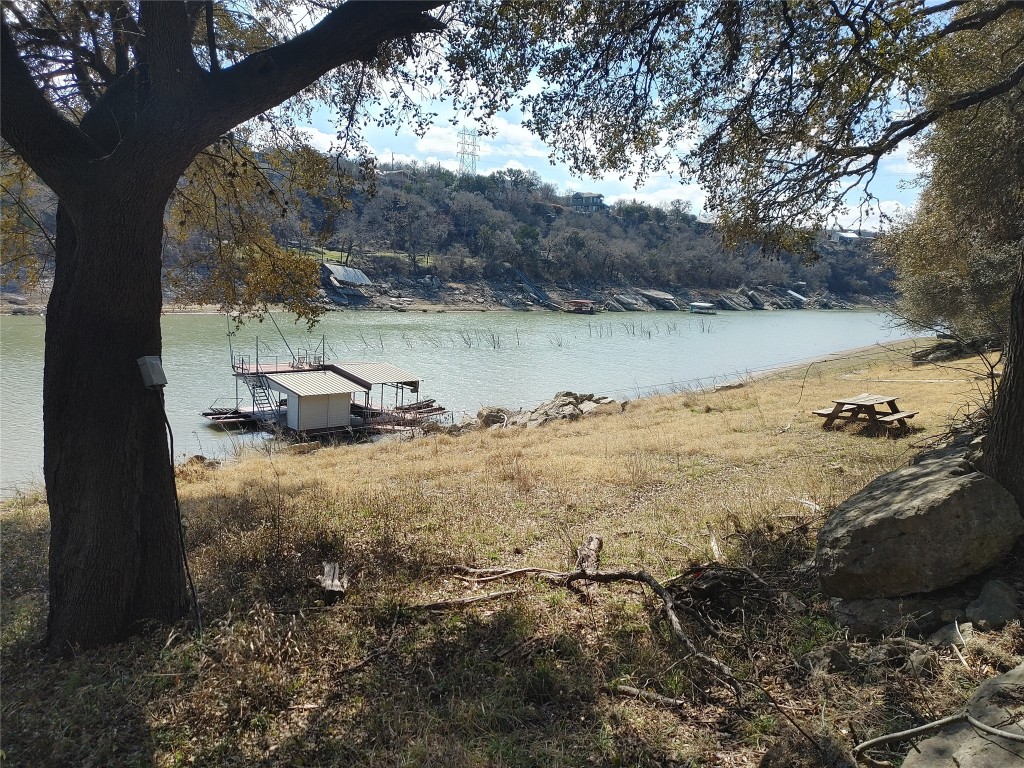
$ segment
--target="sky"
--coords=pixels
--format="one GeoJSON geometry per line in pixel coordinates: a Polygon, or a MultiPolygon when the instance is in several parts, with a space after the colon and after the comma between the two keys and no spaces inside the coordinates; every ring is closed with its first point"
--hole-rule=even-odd
{"type": "MultiPolygon", "coordinates": [[[[612,204],[621,200],[638,200],[651,205],[666,205],[675,199],[689,201],[695,214],[703,216],[705,195],[698,185],[683,185],[678,178],[666,173],[652,174],[637,188],[634,179],[612,175],[596,179],[575,177],[565,165],[551,162],[548,148],[523,126],[520,112],[512,111],[499,114],[491,122],[494,135],[478,137],[477,174],[486,175],[509,167],[535,171],[543,181],[555,185],[560,193],[589,192],[603,194],[605,203],[612,204]]],[[[471,122],[451,124],[452,112],[444,104],[432,108],[439,113],[434,126],[421,138],[408,128],[367,128],[364,136],[382,168],[414,161],[422,165],[438,165],[457,172],[460,168],[458,133],[464,128],[474,130],[477,126],[471,122]]],[[[880,201],[878,207],[889,215],[911,208],[917,199],[917,189],[910,184],[918,174],[908,157],[905,145],[883,159],[871,189],[880,201]]],[[[326,153],[331,147],[337,132],[328,110],[318,110],[311,124],[304,127],[312,143],[326,153]]],[[[877,230],[879,225],[877,214],[861,218],[855,210],[840,218],[842,225],[855,229],[877,230]]]]}

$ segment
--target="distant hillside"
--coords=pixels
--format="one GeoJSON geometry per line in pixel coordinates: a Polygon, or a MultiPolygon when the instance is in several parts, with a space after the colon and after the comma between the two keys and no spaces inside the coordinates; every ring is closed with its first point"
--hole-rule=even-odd
{"type": "Polygon", "coordinates": [[[536,174],[512,169],[491,174],[460,176],[440,168],[411,166],[380,173],[375,196],[355,193],[351,208],[327,223],[320,200],[306,198],[295,216],[281,222],[275,230],[280,240],[299,246],[313,241],[309,233],[317,233],[328,257],[365,269],[379,278],[433,274],[444,280],[508,277],[516,268],[538,282],[570,282],[579,285],[629,282],[663,286],[669,289],[731,289],[743,283],[791,286],[802,282],[809,293],[828,291],[841,296],[889,294],[893,275],[876,261],[866,238],[822,238],[811,260],[785,253],[766,257],[757,246],[726,250],[712,225],[700,222],[680,200],[662,209],[634,201],[605,206],[599,196],[578,193],[575,198],[558,196],[553,186],[542,181],[536,174]]]}
{"type": "MultiPolygon", "coordinates": [[[[690,290],[726,291],[742,284],[796,287],[809,294],[829,292],[841,297],[889,295],[893,274],[874,258],[866,238],[821,238],[811,260],[785,253],[765,256],[756,245],[732,249],[723,247],[713,225],[698,221],[682,201],[660,208],[635,201],[606,206],[601,196],[583,192],[565,198],[533,172],[510,169],[486,175],[457,175],[442,168],[413,165],[380,172],[370,190],[357,188],[349,193],[350,207],[339,214],[321,198],[303,196],[272,226],[279,243],[365,269],[376,280],[431,274],[445,281],[512,279],[517,269],[538,283],[589,286],[628,284],[655,286],[675,292],[690,290]]],[[[193,262],[202,237],[182,242],[169,237],[165,245],[165,265],[193,262]]],[[[39,184],[31,202],[39,207],[33,218],[53,234],[55,201],[39,184]]],[[[8,289],[19,290],[32,272],[21,258],[3,271],[8,289]]],[[[42,265],[50,256],[46,240],[39,237],[39,254],[29,260],[42,265]]]]}

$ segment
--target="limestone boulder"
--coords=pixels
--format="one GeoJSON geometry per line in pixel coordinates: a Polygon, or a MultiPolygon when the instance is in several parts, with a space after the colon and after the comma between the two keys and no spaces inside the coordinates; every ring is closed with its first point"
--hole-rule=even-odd
{"type": "Polygon", "coordinates": [[[849,599],[894,597],[929,592],[957,583],[1002,561],[1024,531],[1024,520],[1011,494],[985,474],[967,470],[959,459],[937,460],[906,467],[879,477],[837,507],[827,519],[818,536],[816,564],[824,592],[833,597],[849,599]]]}
{"type": "Polygon", "coordinates": [[[505,408],[494,406],[485,406],[478,411],[477,416],[478,421],[483,427],[500,426],[505,425],[515,412],[505,408]]]}
{"type": "MultiPolygon", "coordinates": [[[[902,768],[1010,768],[1024,764],[1024,743],[981,732],[964,720],[946,727],[936,735],[919,742],[916,750],[911,750],[902,768]]],[[[981,685],[967,705],[967,711],[982,723],[1020,736],[1024,735],[1024,663],[1002,675],[992,678],[981,685]]]]}
{"type": "Polygon", "coordinates": [[[946,624],[964,619],[966,615],[964,610],[965,598],[957,596],[938,597],[923,595],[899,598],[832,599],[831,606],[837,622],[855,636],[880,637],[904,634],[918,636],[927,634],[946,624]]]}
{"type": "Polygon", "coordinates": [[[1001,580],[992,580],[986,583],[978,599],[970,603],[966,609],[967,618],[982,630],[1000,629],[1010,621],[1020,618],[1020,597],[1018,593],[1012,586],[1001,580]]]}
{"type": "Polygon", "coordinates": [[[476,418],[481,425],[492,428],[515,427],[536,428],[557,420],[576,420],[586,415],[617,410],[618,401],[606,396],[600,396],[588,393],[582,394],[569,391],[560,391],[551,399],[540,404],[531,411],[512,411],[508,409],[492,406],[481,409],[476,418]]]}

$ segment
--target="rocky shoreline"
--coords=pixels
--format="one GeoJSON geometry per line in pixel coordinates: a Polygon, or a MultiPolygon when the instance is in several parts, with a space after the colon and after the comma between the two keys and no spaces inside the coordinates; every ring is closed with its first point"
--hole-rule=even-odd
{"type": "MultiPolygon", "coordinates": [[[[740,286],[730,290],[682,289],[665,286],[657,288],[622,284],[585,285],[564,283],[536,284],[527,281],[507,280],[443,281],[431,274],[415,278],[397,277],[358,287],[326,287],[321,290],[321,301],[326,311],[467,312],[506,311],[549,311],[561,309],[570,301],[580,299],[593,302],[597,311],[637,312],[670,309],[686,311],[689,302],[702,302],[714,305],[715,311],[734,311],[796,309],[849,309],[863,307],[884,309],[890,304],[890,297],[838,296],[827,291],[803,294],[794,289],[773,285],[740,286]]],[[[0,315],[39,315],[45,312],[48,291],[43,289],[24,293],[0,292],[0,315]]],[[[163,313],[222,313],[224,308],[215,305],[183,304],[166,298],[163,313]]]]}
{"type": "Polygon", "coordinates": [[[444,281],[428,273],[415,279],[404,276],[356,287],[335,288],[328,286],[322,291],[324,305],[332,310],[359,309],[402,311],[525,311],[558,310],[574,299],[593,302],[597,310],[622,311],[685,310],[690,302],[706,302],[723,311],[765,310],[805,308],[822,309],[848,309],[860,306],[884,306],[887,301],[871,297],[840,297],[826,291],[805,296],[792,289],[773,285],[741,286],[728,290],[684,289],[670,286],[645,287],[628,284],[584,284],[562,283],[536,284],[527,279],[509,280],[444,281]]]}

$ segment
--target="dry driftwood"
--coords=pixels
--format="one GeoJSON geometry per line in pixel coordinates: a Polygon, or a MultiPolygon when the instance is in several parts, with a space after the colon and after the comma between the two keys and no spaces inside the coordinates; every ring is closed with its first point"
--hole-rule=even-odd
{"type": "Polygon", "coordinates": [[[665,706],[674,707],[685,707],[689,703],[684,700],[671,698],[645,689],[640,689],[633,687],[619,684],[605,686],[606,690],[615,694],[637,698],[653,703],[665,706]]]}
{"type": "Polygon", "coordinates": [[[603,547],[603,541],[600,536],[590,534],[586,539],[581,546],[577,548],[577,557],[575,566],[575,570],[579,572],[596,573],[600,568],[600,553],[603,547]]]}
{"type": "MultiPolygon", "coordinates": [[[[688,610],[679,604],[659,581],[643,570],[634,572],[628,571],[600,572],[600,552],[604,544],[599,536],[590,535],[577,550],[576,570],[565,573],[533,568],[509,569],[473,569],[461,566],[454,568],[460,574],[480,577],[465,579],[478,584],[506,578],[513,578],[529,575],[560,584],[576,592],[581,592],[575,585],[581,581],[587,585],[631,581],[645,585],[660,598],[665,608],[672,634],[686,649],[687,657],[696,659],[733,690],[737,700],[742,699],[742,685],[728,666],[716,658],[700,651],[686,632],[679,617],[679,612],[688,610]]],[[[466,601],[474,602],[481,598],[467,598],[466,601]]],[[[508,593],[496,593],[495,598],[508,593]]]]}

